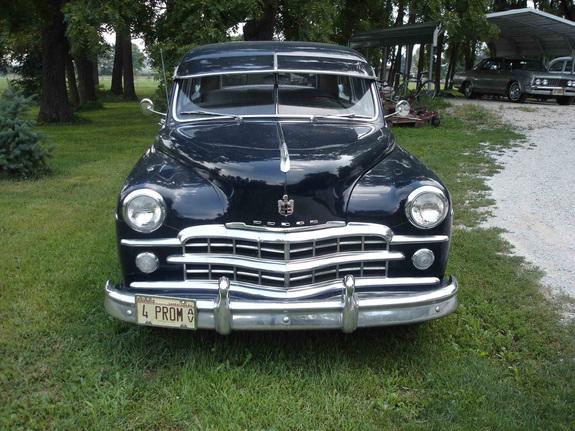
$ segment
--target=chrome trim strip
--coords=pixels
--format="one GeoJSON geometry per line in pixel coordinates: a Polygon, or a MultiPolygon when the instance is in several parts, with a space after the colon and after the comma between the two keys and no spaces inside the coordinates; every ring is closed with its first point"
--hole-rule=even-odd
{"type": "Polygon", "coordinates": [[[314,258],[289,261],[281,261],[235,255],[197,253],[180,255],[168,256],[167,262],[175,264],[204,264],[225,265],[246,268],[253,270],[281,273],[289,273],[314,270],[328,266],[346,264],[358,262],[364,262],[398,260],[404,259],[404,254],[399,252],[379,251],[372,252],[340,253],[333,255],[318,256],[314,258]]]}
{"type": "Polygon", "coordinates": [[[203,237],[220,238],[226,238],[231,237],[237,240],[289,243],[328,239],[333,237],[366,235],[384,237],[388,242],[392,239],[393,233],[389,227],[383,225],[368,223],[357,223],[353,222],[346,225],[344,223],[339,226],[321,229],[279,228],[270,229],[262,226],[254,226],[255,229],[248,229],[236,227],[229,228],[225,225],[206,225],[196,226],[184,229],[179,233],[178,238],[182,244],[193,238],[203,237]]]}
{"type": "MultiPolygon", "coordinates": [[[[346,227],[345,222],[329,222],[323,225],[307,226],[288,228],[274,228],[262,226],[250,225],[243,223],[229,223],[225,224],[226,229],[253,231],[258,232],[269,232],[280,233],[310,231],[317,232],[322,229],[330,229],[336,227],[346,227]]],[[[182,247],[181,241],[176,238],[159,238],[157,239],[121,239],[121,245],[132,247],[182,247]]],[[[449,240],[449,236],[445,235],[426,235],[422,236],[410,235],[393,235],[390,244],[395,245],[433,243],[445,242],[449,240]]],[[[221,225],[202,225],[196,227],[204,232],[203,238],[212,236],[209,230],[212,226],[218,226],[218,230],[221,225]]],[[[369,228],[369,224],[362,223],[362,224],[369,228]]],[[[266,251],[274,252],[273,248],[266,251]]],[[[352,222],[348,225],[358,225],[352,222]]],[[[369,235],[366,230],[363,235],[369,235]]]]}
{"type": "Polygon", "coordinates": [[[445,235],[432,235],[426,236],[404,235],[394,235],[391,241],[391,245],[417,244],[424,243],[434,243],[445,242],[449,240],[449,236],[445,235]]]}
{"type": "MultiPolygon", "coordinates": [[[[242,282],[232,282],[230,289],[231,293],[250,295],[257,297],[273,299],[295,299],[311,297],[331,292],[341,292],[341,283],[338,279],[334,281],[301,287],[278,290],[268,288],[254,284],[242,282]]],[[[183,290],[192,292],[199,291],[218,292],[218,283],[215,279],[210,281],[204,280],[189,280],[183,281],[131,282],[130,287],[134,289],[151,290],[160,290],[164,289],[183,290]]],[[[434,285],[439,284],[440,280],[436,277],[432,277],[370,278],[365,278],[355,277],[355,288],[378,287],[401,287],[423,285],[434,285]]]]}
{"type": "Polygon", "coordinates": [[[280,160],[280,170],[284,173],[290,172],[290,157],[288,148],[280,121],[278,121],[276,126],[278,137],[279,142],[280,160]]]}
{"type": "Polygon", "coordinates": [[[160,238],[158,239],[123,239],[120,241],[121,245],[132,247],[181,247],[182,245],[180,241],[176,238],[160,238]]]}
{"type": "Polygon", "coordinates": [[[329,221],[324,224],[320,225],[313,225],[290,227],[285,228],[283,227],[269,227],[261,225],[249,225],[245,223],[241,222],[230,222],[223,225],[227,228],[232,229],[240,229],[254,231],[279,232],[298,232],[302,231],[311,230],[316,231],[322,229],[327,229],[335,227],[345,227],[347,224],[343,221],[329,221]]]}
{"type": "Polygon", "coordinates": [[[301,69],[277,68],[271,67],[273,68],[266,68],[251,70],[242,70],[209,72],[186,75],[179,75],[175,74],[173,77],[174,80],[206,77],[211,76],[227,75],[250,74],[288,73],[315,74],[336,75],[356,77],[370,80],[374,80],[378,77],[359,72],[350,72],[330,70],[308,69],[301,69]]]}

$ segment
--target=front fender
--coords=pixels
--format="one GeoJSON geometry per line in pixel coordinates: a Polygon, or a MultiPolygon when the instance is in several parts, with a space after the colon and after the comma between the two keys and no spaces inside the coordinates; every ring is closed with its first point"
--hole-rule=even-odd
{"type": "Polygon", "coordinates": [[[403,149],[397,146],[387,157],[368,172],[354,187],[348,202],[347,211],[347,220],[351,222],[366,222],[382,224],[389,226],[395,235],[407,235],[421,237],[423,242],[411,244],[392,244],[392,249],[403,253],[409,259],[396,263],[391,263],[389,267],[389,276],[435,276],[440,278],[444,276],[449,251],[452,222],[452,210],[440,225],[431,229],[421,229],[412,225],[405,214],[405,206],[408,195],[418,187],[428,185],[437,187],[445,193],[451,206],[450,196],[446,188],[436,175],[422,163],[403,149]],[[411,264],[411,257],[418,248],[430,248],[434,253],[436,258],[435,262],[429,269],[422,271],[416,270],[411,264]],[[436,235],[448,236],[446,241],[435,243],[425,243],[425,237],[436,235]]]}
{"type": "Polygon", "coordinates": [[[443,223],[432,229],[422,229],[414,227],[408,220],[405,214],[405,204],[408,196],[412,191],[421,186],[429,185],[437,187],[445,193],[451,205],[450,196],[448,190],[434,173],[421,162],[398,145],[386,158],[370,170],[354,187],[348,200],[347,213],[348,221],[368,222],[385,224],[397,233],[405,234],[448,235],[451,229],[451,216],[449,215],[443,223]]]}

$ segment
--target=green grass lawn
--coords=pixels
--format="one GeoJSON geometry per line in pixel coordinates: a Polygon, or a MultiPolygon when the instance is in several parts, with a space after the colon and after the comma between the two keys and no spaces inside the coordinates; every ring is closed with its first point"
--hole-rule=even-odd
{"type": "Polygon", "coordinates": [[[539,293],[537,273],[526,270],[519,259],[506,256],[509,248],[496,230],[477,228],[488,204],[483,177],[498,169],[484,151],[506,147],[514,134],[503,126],[482,127],[489,119],[484,112],[468,106],[444,117],[440,128],[397,129],[398,141],[436,170],[449,186],[454,198],[456,225],[448,271],[460,279],[460,307],[453,316],[418,326],[361,330],[348,336],[338,332],[276,333],[234,333],[226,338],[211,332],[183,332],[133,326],[108,318],[103,308],[103,282],[121,277],[115,249],[114,210],[117,193],[127,173],[153,139],[158,119],[140,115],[137,103],[106,103],[104,109],[80,113],[81,123],[41,128],[57,146],[51,164],[55,173],[43,180],[0,183],[0,429],[125,429],[261,429],[290,430],[393,429],[482,430],[573,429],[575,425],[575,331],[572,324],[560,324],[555,308],[539,293]]]}

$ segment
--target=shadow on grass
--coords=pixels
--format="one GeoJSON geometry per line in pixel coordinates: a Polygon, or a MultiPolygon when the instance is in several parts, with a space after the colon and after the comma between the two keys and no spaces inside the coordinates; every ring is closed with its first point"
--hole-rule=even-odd
{"type": "Polygon", "coordinates": [[[192,358],[214,368],[222,365],[234,367],[244,367],[249,363],[250,368],[274,368],[279,364],[293,371],[298,369],[303,373],[308,373],[312,368],[323,369],[331,363],[345,363],[352,367],[381,368],[382,364],[390,361],[408,364],[414,361],[420,362],[431,338],[430,323],[424,324],[359,329],[350,335],[337,331],[294,331],[234,332],[227,336],[222,336],[212,331],[200,330],[196,332],[144,327],[121,323],[117,323],[110,339],[117,342],[102,345],[110,357],[117,358],[122,363],[129,363],[131,358],[146,358],[144,367],[148,369],[170,368],[192,358]],[[131,352],[127,358],[124,354],[126,351],[131,352]]]}

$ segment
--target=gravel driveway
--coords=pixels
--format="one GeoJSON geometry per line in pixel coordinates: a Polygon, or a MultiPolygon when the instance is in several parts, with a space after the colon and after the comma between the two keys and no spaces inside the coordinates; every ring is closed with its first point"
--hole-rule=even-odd
{"type": "MultiPolygon", "coordinates": [[[[505,238],[514,245],[516,252],[546,272],[542,281],[547,290],[553,297],[565,299],[566,294],[575,301],[575,106],[561,106],[549,103],[534,103],[516,104],[491,100],[455,100],[454,104],[472,103],[480,105],[496,113],[500,118],[516,127],[528,139],[512,150],[496,158],[505,168],[487,181],[497,205],[493,217],[486,224],[506,229],[505,238]]],[[[571,310],[565,313],[574,318],[575,313],[571,310]]]]}

